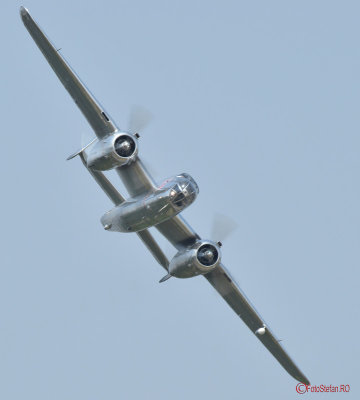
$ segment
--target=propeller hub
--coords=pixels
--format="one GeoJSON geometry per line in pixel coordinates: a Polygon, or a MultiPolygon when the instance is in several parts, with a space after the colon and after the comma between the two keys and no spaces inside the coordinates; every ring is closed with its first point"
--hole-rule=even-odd
{"type": "Polygon", "coordinates": [[[204,244],[204,245],[200,247],[198,251],[197,258],[200,263],[205,266],[209,266],[213,265],[217,262],[219,255],[218,251],[215,246],[214,246],[210,244],[204,244]]]}
{"type": "Polygon", "coordinates": [[[203,256],[206,260],[211,261],[213,260],[214,256],[214,254],[212,250],[206,250],[203,254],[203,256]]]}
{"type": "Polygon", "coordinates": [[[130,157],[133,153],[134,152],[136,147],[134,139],[128,135],[122,135],[117,138],[114,145],[116,153],[121,157],[130,157]]]}
{"type": "Polygon", "coordinates": [[[125,152],[127,152],[131,149],[131,145],[129,141],[127,140],[126,140],[120,144],[119,149],[120,149],[125,152]]]}

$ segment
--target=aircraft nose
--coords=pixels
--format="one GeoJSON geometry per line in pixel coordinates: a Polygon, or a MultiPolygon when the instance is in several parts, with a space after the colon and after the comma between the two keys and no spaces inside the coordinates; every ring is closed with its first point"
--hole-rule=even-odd
{"type": "Polygon", "coordinates": [[[198,187],[196,186],[191,182],[190,182],[184,187],[183,191],[185,195],[186,196],[188,197],[190,202],[193,202],[195,199],[198,193],[198,187]]]}
{"type": "Polygon", "coordinates": [[[196,187],[192,184],[193,183],[188,181],[186,182],[182,182],[175,185],[170,191],[170,197],[173,204],[177,207],[182,209],[186,207],[192,203],[196,197],[197,193],[196,187]]]}

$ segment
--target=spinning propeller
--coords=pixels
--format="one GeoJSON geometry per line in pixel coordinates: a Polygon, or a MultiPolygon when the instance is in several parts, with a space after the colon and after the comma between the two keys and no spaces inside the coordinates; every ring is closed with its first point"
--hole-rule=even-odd
{"type": "MultiPolygon", "coordinates": [[[[147,127],[151,121],[153,117],[152,113],[144,107],[139,105],[133,105],[129,113],[127,131],[135,136],[137,134],[147,127]]],[[[88,131],[82,133],[81,140],[81,150],[91,146],[92,143],[96,141],[96,137],[94,135],[92,131],[88,131]]],[[[129,147],[132,144],[124,143],[119,143],[119,146],[122,146],[123,151],[126,153],[128,145],[129,147]]]]}
{"type": "Polygon", "coordinates": [[[133,134],[139,133],[141,131],[147,127],[153,118],[153,116],[151,112],[144,107],[139,105],[133,105],[130,111],[129,117],[128,120],[128,131],[133,134]]]}
{"type": "Polygon", "coordinates": [[[232,218],[222,214],[216,213],[213,217],[210,238],[215,241],[220,242],[220,245],[224,241],[230,236],[234,233],[238,226],[238,225],[232,218]]]}

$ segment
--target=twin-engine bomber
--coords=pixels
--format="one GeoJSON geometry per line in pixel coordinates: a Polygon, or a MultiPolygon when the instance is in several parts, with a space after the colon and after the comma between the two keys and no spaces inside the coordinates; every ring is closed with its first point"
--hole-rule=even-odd
{"type": "Polygon", "coordinates": [[[119,232],[136,232],[153,256],[165,270],[167,274],[159,281],[162,282],[172,277],[185,278],[203,275],[292,377],[309,386],[309,381],[288,355],[260,316],[244,295],[221,261],[221,243],[202,239],[187,223],[179,213],[194,202],[199,192],[198,186],[190,175],[183,173],[165,180],[162,184],[157,185],[144,166],[138,155],[138,147],[139,137],[137,133],[121,131],[107,113],[87,89],[61,55],[59,50],[54,47],[24,7],[20,7],[20,13],[23,23],[48,62],[95,132],[96,139],[68,158],[79,156],[86,168],[115,206],[100,219],[105,230],[119,232]],[[170,262],[147,228],[154,227],[177,249],[177,253],[170,262]],[[122,180],[130,196],[127,201],[114,187],[102,171],[115,170],[122,180]]]}

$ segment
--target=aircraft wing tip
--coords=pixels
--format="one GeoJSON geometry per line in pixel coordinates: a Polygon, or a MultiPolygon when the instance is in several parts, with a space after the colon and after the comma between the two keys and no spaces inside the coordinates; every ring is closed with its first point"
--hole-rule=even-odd
{"type": "Polygon", "coordinates": [[[295,379],[299,381],[299,382],[308,386],[310,385],[310,381],[302,374],[302,376],[296,376],[295,379]]]}
{"type": "Polygon", "coordinates": [[[21,6],[20,9],[20,14],[22,18],[23,18],[29,15],[29,11],[23,6],[21,6]]]}

